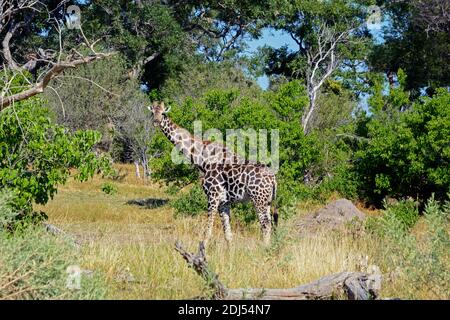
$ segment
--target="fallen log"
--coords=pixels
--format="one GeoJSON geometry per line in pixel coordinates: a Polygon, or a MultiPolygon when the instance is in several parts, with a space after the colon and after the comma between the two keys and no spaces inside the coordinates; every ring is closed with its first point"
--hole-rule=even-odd
{"type": "Polygon", "coordinates": [[[260,300],[310,300],[333,299],[364,300],[370,300],[378,298],[381,285],[381,274],[375,274],[371,275],[361,272],[342,272],[326,276],[308,284],[301,285],[293,288],[279,289],[255,288],[246,288],[230,289],[220,282],[218,275],[209,268],[206,260],[204,243],[200,241],[198,254],[189,253],[182,247],[181,243],[177,241],[174,248],[179,252],[186,261],[207,283],[213,292],[212,297],[214,299],[232,300],[237,299],[260,300]]]}

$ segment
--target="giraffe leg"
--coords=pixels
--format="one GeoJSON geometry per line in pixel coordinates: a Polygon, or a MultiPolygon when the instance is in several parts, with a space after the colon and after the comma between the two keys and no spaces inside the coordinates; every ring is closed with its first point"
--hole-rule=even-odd
{"type": "Polygon", "coordinates": [[[261,227],[261,231],[264,245],[269,245],[270,243],[272,225],[271,220],[270,209],[270,205],[268,205],[256,204],[255,206],[258,217],[261,227]]]}
{"type": "Polygon", "coordinates": [[[222,204],[219,208],[219,214],[221,219],[224,232],[225,238],[228,243],[231,243],[232,239],[232,235],[230,223],[230,205],[228,204],[222,204]]]}
{"type": "Polygon", "coordinates": [[[216,214],[218,210],[219,202],[215,199],[209,199],[208,202],[208,214],[206,227],[204,235],[204,241],[205,245],[207,244],[210,239],[212,235],[212,231],[214,223],[214,219],[216,214]]]}

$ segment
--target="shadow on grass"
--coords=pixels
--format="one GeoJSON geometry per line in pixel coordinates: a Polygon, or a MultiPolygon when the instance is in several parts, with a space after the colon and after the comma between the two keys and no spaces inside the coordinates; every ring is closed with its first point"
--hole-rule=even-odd
{"type": "Polygon", "coordinates": [[[167,199],[148,198],[146,199],[133,199],[126,202],[126,204],[131,205],[135,205],[150,209],[157,208],[162,206],[168,203],[170,201],[167,199]]]}

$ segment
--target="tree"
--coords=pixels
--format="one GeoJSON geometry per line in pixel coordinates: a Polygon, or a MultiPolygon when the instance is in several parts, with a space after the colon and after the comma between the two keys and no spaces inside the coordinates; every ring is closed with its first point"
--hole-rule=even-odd
{"type": "Polygon", "coordinates": [[[143,169],[143,179],[147,179],[150,175],[149,159],[159,155],[160,151],[155,152],[155,154],[150,154],[150,146],[155,130],[150,120],[150,114],[147,107],[149,105],[147,97],[141,92],[129,97],[130,100],[127,101],[127,108],[122,108],[119,113],[112,118],[114,123],[115,138],[121,140],[127,147],[131,149],[131,157],[135,164],[136,168],[136,176],[140,178],[139,164],[141,164],[143,169]]]}
{"type": "Polygon", "coordinates": [[[326,80],[336,73],[343,62],[361,59],[366,51],[363,44],[368,37],[368,33],[364,26],[364,17],[363,2],[356,6],[354,1],[335,0],[326,2],[306,1],[298,1],[288,4],[282,1],[281,11],[272,24],[274,28],[289,33],[298,46],[298,50],[290,51],[285,47],[278,50],[267,48],[263,49],[268,58],[268,63],[266,71],[269,75],[283,75],[289,79],[296,78],[305,79],[309,100],[309,106],[304,111],[301,118],[301,123],[304,133],[308,134],[311,130],[310,121],[317,112],[317,99],[326,80]]]}
{"type": "Polygon", "coordinates": [[[268,19],[272,16],[276,6],[272,1],[231,0],[213,1],[208,1],[189,0],[184,2],[174,1],[170,1],[170,5],[174,13],[175,18],[179,21],[183,29],[188,33],[189,37],[196,47],[207,61],[223,61],[231,58],[235,58],[245,47],[244,41],[246,37],[258,37],[262,28],[267,24],[268,19]]]}
{"type": "Polygon", "coordinates": [[[205,60],[214,61],[220,61],[235,57],[244,47],[243,41],[246,35],[255,36],[259,35],[261,24],[259,19],[265,12],[266,1],[259,3],[244,1],[227,0],[218,2],[212,1],[124,1],[102,0],[98,1],[88,1],[81,5],[83,13],[87,20],[86,29],[88,33],[97,38],[108,35],[104,42],[106,46],[114,48],[122,53],[129,69],[129,76],[138,79],[150,89],[160,89],[166,79],[176,76],[181,72],[205,60]]]}
{"type": "Polygon", "coordinates": [[[225,90],[238,89],[243,96],[252,97],[258,96],[262,91],[255,81],[245,74],[240,65],[236,63],[228,61],[216,62],[201,63],[179,74],[178,76],[168,79],[161,90],[161,96],[166,99],[173,101],[179,104],[183,103],[187,98],[200,99],[209,91],[213,89],[225,90]]]}
{"type": "Polygon", "coordinates": [[[55,91],[50,91],[46,94],[51,108],[57,116],[57,122],[73,132],[80,130],[96,130],[102,133],[103,139],[95,146],[100,150],[112,153],[115,160],[126,162],[132,161],[142,165],[145,177],[149,176],[149,145],[154,129],[151,124],[147,108],[149,100],[145,93],[140,89],[137,79],[131,79],[125,76],[126,72],[126,61],[119,54],[110,59],[96,62],[65,73],[55,81],[55,91]]]}
{"type": "Polygon", "coordinates": [[[437,199],[444,200],[449,191],[450,181],[450,146],[449,141],[450,129],[450,95],[447,89],[439,88],[433,97],[422,97],[411,103],[408,93],[404,91],[406,81],[404,74],[400,72],[400,86],[390,90],[389,95],[376,94],[370,100],[372,116],[362,120],[358,130],[360,137],[359,146],[352,157],[352,162],[359,181],[359,190],[362,197],[371,202],[380,205],[385,196],[397,198],[410,197],[425,202],[434,192],[437,199]]]}
{"type": "Polygon", "coordinates": [[[429,1],[413,0],[415,1],[400,1],[392,2],[382,1],[385,6],[384,11],[389,19],[390,23],[383,31],[384,42],[375,46],[369,57],[369,63],[372,70],[376,72],[382,72],[389,76],[392,85],[396,73],[400,68],[407,73],[406,89],[412,93],[411,98],[415,98],[425,91],[429,95],[433,95],[436,88],[448,86],[450,82],[450,68],[449,64],[450,56],[448,48],[450,44],[450,29],[448,15],[450,4],[449,0],[429,1]]]}
{"type": "Polygon", "coordinates": [[[348,43],[352,30],[336,31],[329,27],[324,23],[319,23],[317,31],[317,42],[306,49],[307,62],[306,73],[306,82],[309,100],[309,108],[303,113],[301,122],[303,130],[305,134],[309,133],[311,129],[310,123],[313,115],[317,113],[316,108],[316,104],[319,92],[327,79],[333,74],[339,66],[343,58],[338,55],[338,46],[348,43]]]}
{"type": "MultiPolygon", "coordinates": [[[[100,133],[93,131],[78,131],[71,134],[63,127],[53,124],[48,116],[48,111],[44,106],[44,101],[35,97],[24,101],[17,102],[15,106],[7,109],[0,113],[0,185],[2,189],[8,190],[14,194],[14,208],[19,213],[16,218],[16,222],[29,218],[33,218],[32,203],[45,204],[57,193],[57,186],[66,182],[71,173],[71,169],[77,169],[74,177],[82,182],[101,170],[109,170],[109,160],[105,157],[97,157],[92,148],[100,139],[100,133]]],[[[37,217],[42,218],[39,214],[37,217]]]]}
{"type": "Polygon", "coordinates": [[[413,11],[413,23],[419,26],[424,29],[427,34],[434,32],[450,32],[450,0],[412,0],[411,4],[413,11]]]}
{"type": "Polygon", "coordinates": [[[194,54],[194,48],[189,42],[179,23],[174,19],[172,10],[165,2],[145,1],[123,1],[101,0],[99,1],[86,1],[81,7],[86,22],[85,26],[87,33],[97,38],[102,38],[104,46],[113,48],[121,53],[127,65],[129,77],[136,79],[145,84],[151,89],[158,88],[167,77],[181,69],[190,54],[194,54]]]}
{"type": "Polygon", "coordinates": [[[72,132],[79,130],[96,130],[102,133],[102,139],[100,147],[103,151],[110,152],[113,144],[114,134],[114,127],[117,123],[119,116],[125,114],[132,106],[132,100],[135,95],[142,95],[137,79],[126,78],[126,64],[122,56],[118,54],[109,59],[98,61],[88,65],[81,66],[76,69],[67,71],[56,79],[52,87],[55,90],[48,90],[45,94],[50,108],[56,115],[57,123],[66,127],[72,132]]]}
{"type": "Polygon", "coordinates": [[[1,87],[0,96],[0,111],[14,103],[34,96],[41,93],[49,86],[50,82],[68,68],[74,68],[81,65],[110,56],[111,53],[98,52],[94,42],[89,41],[84,34],[79,24],[76,29],[80,31],[76,41],[63,42],[63,38],[73,36],[67,26],[63,24],[65,13],[65,1],[59,2],[51,1],[47,4],[39,1],[25,0],[0,1],[0,37],[2,37],[2,54],[0,72],[0,83],[1,87]],[[14,78],[19,76],[26,79],[19,88],[11,86],[14,78]]]}

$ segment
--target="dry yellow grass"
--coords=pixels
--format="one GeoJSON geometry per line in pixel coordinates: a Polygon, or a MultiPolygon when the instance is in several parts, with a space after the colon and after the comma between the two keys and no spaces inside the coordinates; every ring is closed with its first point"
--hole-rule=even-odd
{"type": "MultiPolygon", "coordinates": [[[[122,181],[113,182],[119,190],[115,195],[108,195],[102,192],[100,187],[105,181],[98,177],[82,184],[71,180],[66,186],[61,186],[56,197],[45,206],[37,208],[47,212],[50,221],[83,241],[82,260],[83,268],[102,271],[106,276],[111,288],[109,297],[116,299],[175,299],[190,298],[201,295],[205,289],[204,283],[188,266],[174,249],[175,240],[180,240],[190,251],[196,251],[202,233],[205,216],[176,218],[168,205],[152,210],[124,204],[127,200],[139,198],[169,198],[163,185],[147,183],[135,178],[132,166],[120,165],[121,172],[127,174],[122,181]],[[134,282],[124,282],[117,279],[123,272],[130,272],[134,277],[134,282]]],[[[262,247],[257,223],[245,227],[233,220],[234,242],[231,247],[227,247],[217,218],[214,237],[207,249],[207,257],[212,267],[219,275],[221,280],[229,287],[290,287],[309,282],[328,274],[345,270],[356,271],[361,270],[360,257],[370,255],[370,244],[364,239],[341,235],[325,234],[303,237],[295,230],[295,218],[281,221],[279,236],[274,246],[268,249],[262,247]]],[[[298,207],[297,217],[315,208],[313,205],[304,204],[298,207]]]]}

